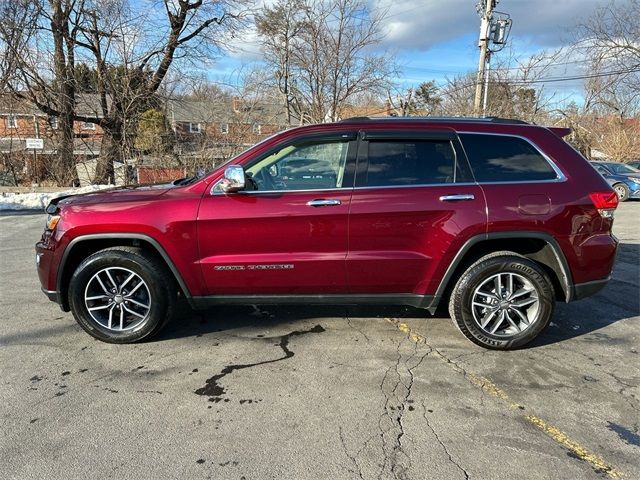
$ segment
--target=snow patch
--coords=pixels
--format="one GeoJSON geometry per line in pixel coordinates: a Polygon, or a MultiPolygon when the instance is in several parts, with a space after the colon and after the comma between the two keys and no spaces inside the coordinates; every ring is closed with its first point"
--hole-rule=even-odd
{"type": "Polygon", "coordinates": [[[4,193],[0,194],[0,211],[7,210],[44,210],[51,200],[60,196],[78,194],[92,192],[109,188],[113,188],[113,185],[91,185],[79,188],[73,188],[65,191],[55,192],[41,192],[19,193],[4,193]]]}

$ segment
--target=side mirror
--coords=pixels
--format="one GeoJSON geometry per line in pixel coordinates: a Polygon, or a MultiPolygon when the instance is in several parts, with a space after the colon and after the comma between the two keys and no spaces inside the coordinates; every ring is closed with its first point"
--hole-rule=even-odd
{"type": "Polygon", "coordinates": [[[243,167],[239,165],[230,165],[225,169],[224,173],[224,177],[220,185],[221,190],[226,193],[231,193],[243,190],[245,189],[245,173],[243,167]]]}

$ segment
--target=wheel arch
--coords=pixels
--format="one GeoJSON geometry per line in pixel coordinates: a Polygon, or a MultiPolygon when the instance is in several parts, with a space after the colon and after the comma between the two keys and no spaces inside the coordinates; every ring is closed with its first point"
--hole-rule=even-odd
{"type": "Polygon", "coordinates": [[[447,300],[459,276],[473,263],[484,255],[498,251],[506,250],[515,252],[533,260],[542,266],[549,275],[553,283],[557,299],[569,302],[574,298],[574,288],[571,272],[565,256],[558,242],[550,235],[542,232],[510,231],[477,235],[467,240],[447,269],[437,289],[429,310],[434,313],[441,300],[447,300]]]}
{"type": "Polygon", "coordinates": [[[148,235],[135,233],[109,233],[105,234],[94,234],[84,235],[74,238],[67,246],[63,254],[57,274],[56,285],[62,309],[66,312],[70,310],[68,291],[70,279],[79,264],[89,255],[105,248],[120,246],[128,246],[139,247],[144,251],[152,254],[165,263],[173,275],[183,294],[187,299],[191,298],[190,292],[180,273],[171,259],[159,242],[148,235]]]}

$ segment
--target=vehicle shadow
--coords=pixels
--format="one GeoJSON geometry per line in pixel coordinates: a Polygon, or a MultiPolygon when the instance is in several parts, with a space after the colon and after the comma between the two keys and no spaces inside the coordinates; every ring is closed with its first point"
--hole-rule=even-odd
{"type": "Polygon", "coordinates": [[[550,324],[541,335],[524,348],[532,348],[557,343],[573,338],[584,336],[587,341],[604,342],[611,344],[622,344],[631,341],[626,338],[616,338],[600,330],[619,321],[640,315],[640,244],[621,243],[619,246],[612,279],[602,291],[591,297],[571,303],[557,303],[555,313],[550,324]]]}
{"type": "MultiPolygon", "coordinates": [[[[162,341],[245,328],[254,329],[256,333],[289,323],[332,318],[352,318],[367,319],[402,318],[429,321],[436,317],[431,317],[425,310],[402,306],[390,306],[298,305],[240,306],[224,305],[201,311],[192,311],[184,301],[172,323],[152,341],[162,341]]],[[[558,302],[551,323],[540,336],[523,348],[534,348],[557,343],[582,336],[588,336],[586,341],[605,341],[616,344],[627,342],[627,338],[614,338],[607,334],[597,331],[617,322],[640,314],[639,277],[621,279],[618,274],[605,288],[595,296],[568,304],[558,302]]],[[[640,259],[640,245],[624,243],[619,246],[616,269],[625,268],[625,272],[632,271],[640,259]]],[[[450,335],[459,335],[458,331],[452,326],[450,335]]],[[[469,348],[478,348],[469,343],[469,348]]]]}
{"type": "Polygon", "coordinates": [[[293,324],[309,320],[358,318],[377,319],[382,320],[386,318],[426,318],[429,314],[424,310],[401,306],[385,306],[381,305],[371,306],[317,305],[245,305],[223,305],[210,309],[198,311],[191,310],[186,302],[180,306],[175,318],[167,328],[151,341],[162,341],[194,336],[198,337],[207,334],[245,328],[252,329],[257,333],[287,324],[293,324]]]}

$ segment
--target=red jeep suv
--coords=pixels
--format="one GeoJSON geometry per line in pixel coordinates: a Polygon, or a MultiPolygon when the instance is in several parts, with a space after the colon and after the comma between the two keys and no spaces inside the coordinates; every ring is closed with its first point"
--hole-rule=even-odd
{"type": "Polygon", "coordinates": [[[48,207],[47,227],[35,250],[42,290],[94,337],[107,342],[128,343],[151,337],[171,318],[178,296],[183,296],[194,309],[220,304],[403,304],[434,311],[447,302],[453,322],[468,339],[486,348],[509,349],[524,345],[536,337],[550,321],[556,300],[571,301],[596,293],[608,282],[618,243],[611,231],[617,197],[604,179],[562,138],[569,130],[536,126],[513,120],[454,118],[357,118],[335,123],[294,128],[271,137],[201,178],[183,179],[170,184],[125,188],[55,199],[48,207]]]}

